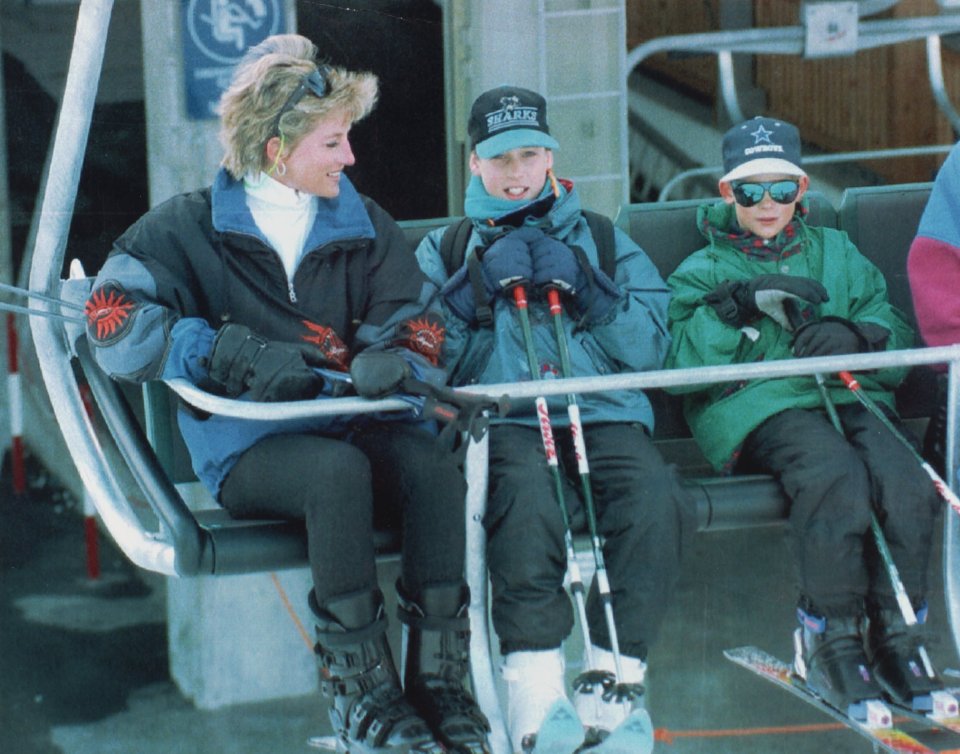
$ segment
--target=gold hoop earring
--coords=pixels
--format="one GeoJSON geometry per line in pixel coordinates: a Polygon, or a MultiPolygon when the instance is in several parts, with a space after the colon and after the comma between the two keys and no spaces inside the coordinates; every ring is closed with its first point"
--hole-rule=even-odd
{"type": "Polygon", "coordinates": [[[284,148],[285,139],[282,131],[280,134],[280,143],[272,166],[267,170],[267,174],[269,175],[277,171],[278,176],[283,176],[286,171],[286,167],[280,161],[281,156],[284,148]],[[278,170],[278,167],[282,167],[282,170],[278,170]]]}
{"type": "Polygon", "coordinates": [[[286,174],[287,170],[286,166],[284,162],[279,162],[279,160],[276,164],[276,174],[281,177],[282,177],[286,174]]]}

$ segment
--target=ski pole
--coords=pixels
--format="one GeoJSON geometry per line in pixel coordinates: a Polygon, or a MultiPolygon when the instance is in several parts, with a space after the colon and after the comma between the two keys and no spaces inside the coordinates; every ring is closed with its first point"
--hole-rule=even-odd
{"type": "MultiPolygon", "coordinates": [[[[884,534],[875,513],[871,510],[871,527],[877,548],[891,582],[896,600],[907,626],[917,625],[917,617],[890,551],[884,534]]],[[[837,430],[842,434],[844,433],[838,414],[826,388],[822,373],[815,373],[814,376],[829,417],[837,430]]]]}
{"type": "MultiPolygon", "coordinates": [[[[574,547],[572,530],[565,500],[556,447],[546,399],[539,395],[535,400],[539,428],[546,458],[555,489],[555,495],[561,514],[564,530],[564,543],[566,552],[567,572],[583,636],[587,664],[593,667],[593,660],[585,604],[585,591],[574,547]]],[[[524,286],[520,283],[514,286],[512,291],[519,318],[532,380],[540,380],[539,366],[534,347],[528,311],[528,302],[524,286]]]]}
{"type": "Polygon", "coordinates": [[[83,306],[38,292],[4,283],[0,283],[0,292],[7,292],[18,296],[37,299],[78,311],[83,312],[84,308],[83,306]]]}
{"type": "Polygon", "coordinates": [[[869,411],[907,448],[933,482],[938,493],[949,505],[953,511],[960,515],[960,500],[957,496],[937,473],[895,426],[872,398],[864,392],[861,385],[851,373],[846,371],[842,371],[837,374],[844,383],[864,406],[869,411]]]}
{"type": "MultiPolygon", "coordinates": [[[[568,392],[567,405],[571,433],[580,477],[594,560],[598,590],[603,606],[616,672],[614,695],[617,700],[627,701],[639,695],[639,690],[623,682],[622,662],[612,604],[612,596],[599,536],[582,422],[576,396],[568,392]]],[[[562,308],[559,291],[554,287],[549,287],[546,292],[550,311],[553,320],[563,377],[573,377],[566,334],[563,327],[562,308]]],[[[591,676],[580,676],[574,683],[584,685],[597,681],[591,676]]]]}
{"type": "MultiPolygon", "coordinates": [[[[871,530],[880,556],[891,583],[897,603],[907,626],[917,625],[917,616],[902,581],[879,522],[871,505],[870,518],[871,530]]],[[[841,420],[827,388],[822,373],[816,372],[813,376],[824,407],[833,426],[844,437],[845,435],[841,420]]],[[[783,303],[784,311],[795,333],[801,320],[795,299],[786,299],[783,303]]]]}

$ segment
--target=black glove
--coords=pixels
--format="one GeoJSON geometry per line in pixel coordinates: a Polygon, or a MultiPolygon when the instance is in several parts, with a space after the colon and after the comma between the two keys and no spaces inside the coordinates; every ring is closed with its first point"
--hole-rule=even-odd
{"type": "Polygon", "coordinates": [[[793,345],[793,352],[798,357],[809,357],[868,352],[883,349],[890,334],[886,329],[871,323],[857,324],[839,317],[825,317],[821,320],[804,325],[796,333],[793,345]]]}
{"type": "Polygon", "coordinates": [[[812,304],[818,304],[829,300],[829,295],[821,283],[810,278],[777,274],[759,275],[748,281],[724,281],[713,291],[704,296],[704,302],[714,308],[721,320],[734,327],[740,327],[761,314],[766,314],[789,330],[789,323],[783,311],[783,300],[789,297],[800,298],[812,304]]]}
{"type": "Polygon", "coordinates": [[[208,370],[211,379],[228,397],[236,397],[245,392],[255,401],[270,402],[296,400],[316,397],[324,387],[324,379],[307,364],[321,366],[324,362],[321,354],[307,345],[267,340],[244,325],[231,323],[222,326],[217,332],[209,359],[208,370]]]}
{"type": "Polygon", "coordinates": [[[350,369],[351,378],[357,394],[365,398],[376,399],[385,397],[397,391],[412,374],[411,366],[402,356],[394,352],[378,351],[369,352],[365,351],[354,357],[350,369]]]}

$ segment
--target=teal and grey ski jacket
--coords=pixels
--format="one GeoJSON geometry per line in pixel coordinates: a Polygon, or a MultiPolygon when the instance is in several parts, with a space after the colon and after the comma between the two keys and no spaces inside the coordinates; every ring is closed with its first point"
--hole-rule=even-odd
{"type": "MultiPolygon", "coordinates": [[[[614,278],[623,295],[610,314],[602,321],[578,329],[572,314],[564,315],[565,331],[569,346],[573,376],[582,377],[661,369],[670,341],[666,323],[669,289],[648,257],[624,232],[616,230],[616,273],[614,278]]],[[[455,271],[447,272],[439,250],[443,229],[437,229],[426,236],[416,251],[419,263],[434,287],[434,300],[430,307],[442,307],[447,327],[443,360],[454,386],[531,380],[518,314],[512,299],[500,296],[493,303],[493,323],[490,328],[467,323],[446,307],[439,292],[455,271]]],[[[582,211],[578,195],[570,182],[563,182],[564,190],[547,214],[534,225],[569,246],[580,246],[593,266],[599,265],[597,249],[582,211]]],[[[651,405],[641,390],[584,394],[579,401],[584,422],[610,421],[642,423],[652,434],[654,421],[651,405]]],[[[545,298],[533,291],[528,291],[530,318],[541,378],[560,377],[561,369],[554,328],[545,298]]],[[[467,249],[488,245],[504,228],[493,228],[476,221],[467,249]]],[[[516,404],[503,422],[536,424],[533,401],[516,404]]],[[[549,401],[555,424],[566,422],[565,400],[561,395],[549,401]]]]}

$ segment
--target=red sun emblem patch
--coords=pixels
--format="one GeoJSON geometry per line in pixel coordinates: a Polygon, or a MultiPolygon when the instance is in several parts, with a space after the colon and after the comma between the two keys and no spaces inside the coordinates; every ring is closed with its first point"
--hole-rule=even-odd
{"type": "Polygon", "coordinates": [[[97,340],[104,340],[113,336],[129,322],[130,312],[135,306],[134,302],[130,301],[125,293],[117,288],[105,286],[93,292],[85,305],[85,313],[88,329],[97,340]]]}
{"type": "Polygon", "coordinates": [[[445,339],[445,329],[440,321],[428,315],[421,319],[409,320],[405,326],[407,332],[405,344],[407,348],[422,355],[435,365],[438,363],[443,343],[445,339]]]}
{"type": "Polygon", "coordinates": [[[349,356],[349,349],[332,328],[303,320],[304,324],[312,334],[301,336],[303,340],[318,346],[324,358],[328,360],[334,368],[343,371],[347,371],[349,356]]]}

